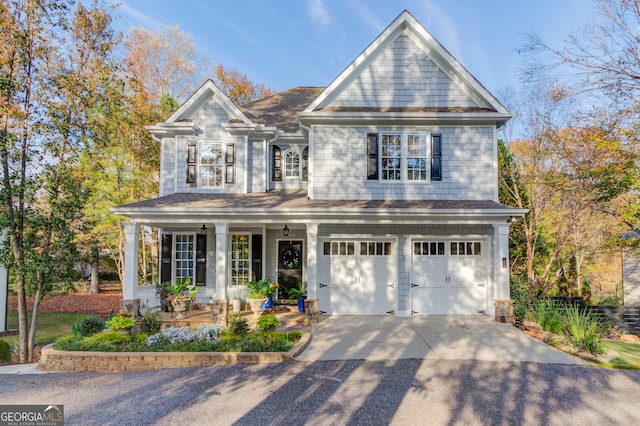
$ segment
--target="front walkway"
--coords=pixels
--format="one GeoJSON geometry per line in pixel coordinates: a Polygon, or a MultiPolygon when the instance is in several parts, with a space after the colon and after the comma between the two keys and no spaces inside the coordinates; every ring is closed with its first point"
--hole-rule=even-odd
{"type": "Polygon", "coordinates": [[[340,316],[322,317],[319,323],[312,324],[312,341],[305,351],[296,357],[296,361],[310,361],[360,359],[371,361],[406,359],[431,359],[470,360],[590,365],[588,362],[555,349],[518,330],[511,325],[496,322],[490,317],[479,315],[468,316],[454,315],[432,315],[407,318],[388,316],[340,316]]]}

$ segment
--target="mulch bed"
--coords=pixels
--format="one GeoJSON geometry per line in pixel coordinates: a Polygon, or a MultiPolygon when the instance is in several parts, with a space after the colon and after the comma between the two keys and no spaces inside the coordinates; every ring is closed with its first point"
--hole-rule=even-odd
{"type": "MultiPolygon", "coordinates": [[[[49,294],[45,295],[39,306],[38,312],[64,312],[73,313],[94,314],[106,317],[110,314],[117,314],[119,310],[119,301],[122,299],[122,295],[106,294],[101,294],[95,295],[78,293],[76,294],[49,294]]],[[[17,296],[8,296],[8,312],[17,311],[18,307],[18,300],[17,296]]],[[[27,300],[28,311],[31,312],[33,305],[34,297],[29,297],[27,300]]]]}

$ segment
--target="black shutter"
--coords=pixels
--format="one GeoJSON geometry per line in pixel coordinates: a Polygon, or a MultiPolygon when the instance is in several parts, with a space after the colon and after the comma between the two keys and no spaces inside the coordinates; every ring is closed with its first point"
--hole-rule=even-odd
{"type": "Polygon", "coordinates": [[[235,145],[226,145],[225,160],[225,184],[231,184],[235,183],[235,145]]]}
{"type": "Polygon", "coordinates": [[[303,150],[302,159],[302,180],[304,181],[308,181],[308,147],[304,147],[306,148],[303,150]]]}
{"type": "Polygon", "coordinates": [[[367,136],[367,180],[379,180],[378,169],[378,134],[374,133],[368,133],[367,136]]]}
{"type": "Polygon", "coordinates": [[[187,160],[187,171],[186,182],[189,184],[196,184],[196,146],[197,145],[193,144],[188,145],[187,160]]]}
{"type": "Polygon", "coordinates": [[[195,282],[197,286],[206,286],[206,235],[196,234],[196,261],[195,282]]]}
{"type": "Polygon", "coordinates": [[[171,282],[172,262],[172,252],[173,248],[172,243],[172,234],[163,234],[161,242],[161,254],[160,277],[160,282],[171,282]]]}
{"type": "Polygon", "coordinates": [[[273,156],[272,179],[274,181],[282,181],[282,158],[281,151],[279,147],[274,145],[273,148],[273,156]]]}
{"type": "Polygon", "coordinates": [[[431,135],[431,181],[442,181],[442,135],[431,135]]]}

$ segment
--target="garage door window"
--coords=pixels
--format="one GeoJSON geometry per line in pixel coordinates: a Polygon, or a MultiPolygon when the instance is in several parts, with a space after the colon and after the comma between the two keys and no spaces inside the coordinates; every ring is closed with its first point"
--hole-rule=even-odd
{"type": "Polygon", "coordinates": [[[481,246],[481,242],[471,242],[467,241],[465,242],[451,242],[451,255],[456,256],[478,256],[482,254],[481,246]]]}
{"type": "Polygon", "coordinates": [[[391,255],[391,242],[360,242],[360,255],[365,256],[387,256],[391,255]]]}
{"type": "Polygon", "coordinates": [[[414,255],[431,256],[443,256],[445,253],[445,242],[414,242],[414,255]]]}
{"type": "Polygon", "coordinates": [[[337,242],[325,242],[323,245],[323,254],[329,256],[353,256],[355,253],[355,242],[337,242]]]}

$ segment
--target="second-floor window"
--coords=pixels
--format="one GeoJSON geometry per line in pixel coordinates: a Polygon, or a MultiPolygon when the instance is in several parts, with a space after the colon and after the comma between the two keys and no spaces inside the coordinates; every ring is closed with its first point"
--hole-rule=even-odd
{"type": "Polygon", "coordinates": [[[224,167],[223,146],[221,143],[204,143],[200,145],[199,169],[200,173],[200,187],[213,187],[222,186],[223,182],[223,171],[224,167]]]}
{"type": "Polygon", "coordinates": [[[370,133],[367,137],[367,179],[372,180],[406,182],[433,180],[442,180],[442,158],[441,135],[431,135],[431,153],[428,144],[429,135],[416,133],[384,133],[380,134],[370,133]]]}

